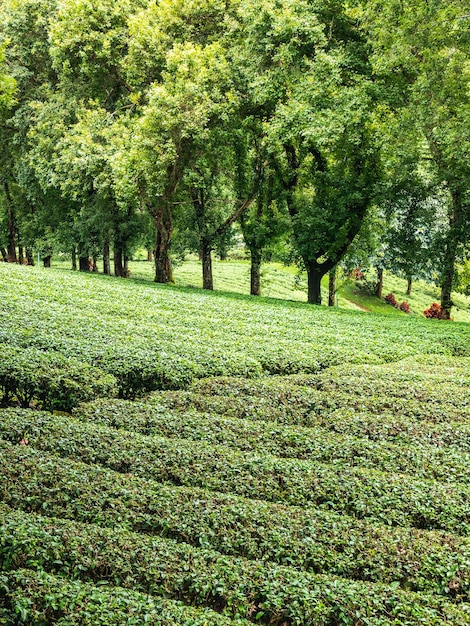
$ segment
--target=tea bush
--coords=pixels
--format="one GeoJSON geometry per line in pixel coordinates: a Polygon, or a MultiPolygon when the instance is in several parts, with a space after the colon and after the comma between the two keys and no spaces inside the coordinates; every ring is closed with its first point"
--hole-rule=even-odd
{"type": "Polygon", "coordinates": [[[464,324],[434,324],[405,315],[386,317],[269,300],[212,294],[66,272],[0,266],[3,296],[0,305],[0,403],[11,406],[0,411],[0,625],[184,624],[195,626],[255,622],[269,626],[461,625],[470,623],[470,366],[470,328],[464,324]]]}
{"type": "Polygon", "coordinates": [[[78,403],[100,396],[114,396],[117,391],[115,377],[99,369],[88,364],[52,351],[47,352],[36,348],[24,348],[2,345],[0,364],[0,404],[7,405],[15,402],[26,408],[33,403],[41,408],[50,410],[71,411],[78,403]]]}
{"type": "Polygon", "coordinates": [[[413,446],[379,440],[372,441],[367,438],[346,434],[333,433],[328,428],[313,425],[309,428],[279,426],[259,421],[233,419],[194,412],[174,413],[143,403],[104,400],[83,406],[77,414],[79,418],[94,424],[99,423],[115,428],[170,438],[188,439],[224,445],[237,450],[267,454],[287,458],[302,459],[327,463],[346,463],[351,466],[357,465],[392,472],[411,473],[416,476],[441,480],[454,480],[464,483],[470,483],[470,477],[468,473],[469,453],[456,447],[453,440],[448,447],[437,446],[430,442],[414,439],[413,446]]]}
{"type": "Polygon", "coordinates": [[[43,626],[54,624],[65,626],[139,626],[143,623],[156,626],[225,626],[250,624],[245,620],[226,617],[207,609],[198,609],[186,606],[182,603],[137,592],[100,581],[95,585],[75,580],[69,580],[40,571],[21,569],[13,571],[0,573],[0,624],[11,625],[21,623],[33,626],[43,626]]]}
{"type": "Polygon", "coordinates": [[[21,348],[35,348],[40,352],[53,352],[103,370],[117,378],[120,397],[130,398],[155,389],[174,389],[187,387],[192,380],[209,376],[230,375],[257,377],[262,373],[277,374],[312,373],[343,363],[358,365],[393,362],[415,354],[470,356],[470,330],[467,324],[455,324],[437,328],[423,320],[401,317],[365,316],[360,312],[335,310],[298,303],[182,290],[135,282],[118,281],[105,277],[0,264],[3,295],[0,343],[21,348]]]}
{"type": "Polygon", "coordinates": [[[28,444],[45,451],[51,451],[65,457],[99,464],[113,470],[167,483],[204,488],[272,502],[308,506],[320,506],[345,514],[393,525],[409,525],[425,529],[443,529],[467,535],[470,530],[470,485],[419,479],[409,474],[398,474],[360,467],[351,467],[350,458],[330,464],[293,459],[283,459],[266,454],[241,452],[225,446],[187,440],[133,435],[97,425],[79,423],[69,418],[39,414],[7,413],[0,422],[0,436],[18,444],[27,438],[28,444]]]}
{"type": "Polygon", "coordinates": [[[211,548],[226,554],[290,565],[310,571],[374,582],[399,582],[401,587],[416,591],[426,591],[451,597],[455,601],[470,598],[470,539],[447,533],[386,526],[317,508],[294,507],[241,498],[231,494],[211,493],[203,489],[165,486],[128,475],[121,475],[97,466],[91,466],[38,452],[27,447],[3,445],[0,454],[0,470],[6,481],[0,485],[0,500],[15,508],[112,528],[118,526],[142,533],[170,538],[193,545],[211,548]]]}
{"type": "Polygon", "coordinates": [[[163,595],[192,604],[215,608],[227,616],[251,618],[260,623],[279,626],[287,622],[302,625],[355,624],[359,613],[368,624],[401,624],[405,620],[417,619],[429,624],[467,624],[470,617],[470,605],[463,603],[455,605],[438,596],[401,590],[393,585],[382,585],[306,573],[289,567],[225,556],[215,551],[152,537],[147,537],[119,529],[104,529],[91,524],[82,524],[13,511],[2,505],[0,509],[0,569],[35,568],[79,580],[87,579],[94,582],[105,581],[151,595],[163,595]]]}

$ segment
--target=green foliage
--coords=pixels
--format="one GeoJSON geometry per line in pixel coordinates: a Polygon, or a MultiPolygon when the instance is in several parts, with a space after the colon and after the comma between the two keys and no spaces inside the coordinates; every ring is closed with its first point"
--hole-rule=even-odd
{"type": "Polygon", "coordinates": [[[0,45],[0,116],[15,103],[16,85],[16,81],[8,73],[4,71],[6,69],[4,64],[5,60],[4,49],[5,45],[0,45]]]}
{"type": "Polygon", "coordinates": [[[26,438],[30,445],[42,450],[77,459],[87,463],[97,463],[114,470],[165,483],[198,487],[286,504],[305,506],[324,506],[341,513],[393,525],[409,525],[425,529],[447,529],[464,534],[469,532],[468,522],[470,489],[465,478],[466,453],[447,451],[449,459],[449,477],[463,481],[453,488],[451,483],[438,481],[445,478],[445,459],[440,460],[441,453],[423,447],[413,455],[397,446],[351,442],[342,457],[335,447],[342,448],[338,437],[329,442],[330,458],[325,459],[320,451],[309,460],[283,459],[256,450],[248,453],[222,445],[190,440],[140,436],[58,416],[18,414],[7,414],[0,426],[2,438],[17,443],[26,438]],[[410,476],[417,468],[420,473],[422,463],[431,465],[423,473],[425,478],[410,476]],[[391,460],[380,459],[380,464],[386,471],[376,468],[377,461],[384,453],[392,456],[391,460]],[[361,458],[360,466],[353,465],[356,447],[361,458]]]}
{"type": "Polygon", "coordinates": [[[396,317],[365,316],[360,312],[320,309],[313,314],[305,304],[268,300],[254,301],[248,297],[237,296],[235,307],[233,299],[217,294],[204,294],[193,290],[169,289],[143,283],[123,284],[109,278],[17,267],[1,263],[0,270],[4,295],[0,340],[13,346],[47,349],[107,371],[121,380],[121,396],[131,396],[149,389],[185,387],[192,379],[215,375],[259,376],[263,372],[284,374],[311,372],[342,363],[384,363],[415,354],[467,355],[470,346],[468,325],[456,324],[439,327],[408,316],[396,317]],[[339,340],[332,345],[331,336],[339,340]]]}
{"type": "Polygon", "coordinates": [[[78,581],[88,576],[92,581],[107,581],[145,593],[169,595],[187,602],[217,607],[228,617],[250,617],[257,613],[259,623],[280,625],[287,620],[299,624],[331,624],[340,619],[346,624],[353,624],[358,612],[372,624],[382,624],[386,615],[389,623],[399,624],[402,620],[418,617],[428,624],[443,624],[447,620],[464,625],[468,619],[468,605],[455,606],[436,596],[402,591],[393,586],[334,579],[327,576],[303,573],[289,567],[228,557],[211,550],[189,546],[155,538],[148,538],[118,529],[111,530],[18,512],[2,506],[0,511],[2,542],[0,553],[2,568],[16,569],[31,566],[59,575],[67,574],[78,581]]]}
{"type": "Polygon", "coordinates": [[[38,406],[50,410],[69,411],[79,403],[98,396],[107,396],[116,394],[116,381],[114,377],[107,374],[95,367],[52,351],[46,351],[31,347],[26,348],[3,346],[0,364],[0,402],[4,405],[16,402],[26,408],[33,403],[38,406]]]}
{"type": "Polygon", "coordinates": [[[21,569],[11,572],[1,572],[0,577],[0,591],[2,595],[2,604],[0,604],[0,620],[8,626],[18,623],[27,623],[33,626],[45,626],[53,623],[65,626],[108,626],[112,624],[118,626],[138,626],[142,623],[159,626],[229,626],[233,624],[246,625],[245,620],[232,620],[207,609],[196,609],[188,607],[178,602],[141,593],[99,581],[96,585],[69,580],[39,571],[21,569]]]}
{"type": "MultiPolygon", "coordinates": [[[[325,427],[312,425],[307,429],[290,428],[259,421],[243,420],[198,413],[191,411],[174,414],[159,405],[102,400],[82,407],[77,412],[79,417],[93,423],[100,423],[149,435],[158,435],[170,438],[181,438],[220,444],[249,453],[264,453],[286,458],[293,458],[330,463],[373,468],[391,472],[403,472],[426,478],[442,480],[453,479],[467,484],[466,468],[468,451],[448,450],[442,451],[425,442],[415,441],[413,451],[407,446],[380,440],[372,441],[352,435],[340,434],[325,427]]],[[[321,412],[320,403],[323,394],[318,394],[316,404],[312,393],[309,398],[302,387],[297,393],[308,407],[309,401],[311,413],[321,412]]],[[[249,398],[244,397],[248,409],[251,401],[251,413],[256,417],[255,403],[249,398]]],[[[329,405],[331,411],[336,398],[332,392],[329,405]]],[[[272,409],[266,406],[268,414],[273,421],[272,409]]],[[[192,396],[188,397],[188,405],[193,403],[192,396]]],[[[293,391],[286,385],[286,394],[293,391]]]]}
{"type": "Polygon", "coordinates": [[[117,525],[147,535],[154,535],[219,551],[229,555],[262,560],[296,567],[307,571],[376,582],[399,582],[402,588],[417,591],[426,591],[446,596],[450,593],[455,602],[468,596],[469,539],[448,533],[386,526],[342,515],[323,508],[300,508],[241,498],[231,494],[212,493],[203,489],[165,486],[130,475],[119,474],[96,465],[92,466],[36,451],[28,446],[7,445],[3,442],[0,457],[0,468],[5,480],[0,489],[1,500],[17,509],[113,528],[117,525]]]}
{"type": "Polygon", "coordinates": [[[371,0],[355,11],[361,22],[368,37],[372,51],[371,59],[376,75],[389,86],[391,112],[388,126],[393,137],[394,161],[408,167],[411,162],[427,184],[434,187],[434,193],[444,199],[443,205],[447,210],[447,227],[439,239],[438,252],[440,262],[439,281],[442,288],[441,305],[445,319],[449,318],[452,304],[450,293],[454,283],[455,263],[462,257],[469,232],[469,209],[468,196],[469,166],[466,157],[470,143],[468,116],[470,75],[468,67],[469,46],[467,17],[459,1],[436,2],[431,5],[424,1],[414,2],[412,11],[399,2],[383,3],[371,0]]]}
{"type": "Polygon", "coordinates": [[[323,624],[467,624],[469,620],[470,528],[468,461],[470,452],[469,343],[467,324],[432,324],[416,317],[389,317],[311,307],[301,304],[156,286],[143,281],[121,282],[105,277],[0,265],[3,291],[0,338],[9,403],[33,404],[35,410],[10,407],[0,409],[0,622],[50,624],[138,623],[141,614],[151,623],[226,624],[248,621],[273,626],[323,624]],[[67,415],[36,410],[42,407],[74,411],[67,415]],[[128,399],[152,392],[137,402],[128,399]]]}
{"type": "Polygon", "coordinates": [[[460,293],[465,293],[466,295],[470,295],[470,260],[466,259],[461,265],[457,267],[457,288],[460,293]]]}

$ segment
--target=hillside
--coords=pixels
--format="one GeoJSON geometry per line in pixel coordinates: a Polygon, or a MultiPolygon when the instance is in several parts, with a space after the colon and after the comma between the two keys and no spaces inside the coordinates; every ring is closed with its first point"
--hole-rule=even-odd
{"type": "Polygon", "coordinates": [[[470,325],[403,315],[385,315],[279,300],[156,285],[146,280],[123,281],[103,276],[2,264],[0,268],[0,403],[0,624],[65,625],[145,624],[198,626],[263,624],[267,626],[449,624],[470,624],[470,367],[470,325]]]}
{"type": "MultiPolygon", "coordinates": [[[[307,281],[305,272],[300,273],[295,266],[286,266],[280,263],[263,263],[261,283],[263,297],[307,302],[307,281]]],[[[422,315],[423,310],[429,307],[431,303],[440,299],[439,287],[421,280],[414,282],[411,296],[406,295],[407,281],[385,271],[383,296],[393,291],[399,302],[406,301],[410,304],[412,315],[422,315]]],[[[248,294],[250,285],[250,263],[245,260],[223,260],[213,259],[213,267],[215,290],[230,293],[248,294]]],[[[351,281],[340,280],[338,284],[338,306],[345,309],[367,311],[400,316],[404,314],[367,293],[365,289],[351,281]]],[[[193,258],[188,258],[173,269],[177,286],[202,288],[202,280],[201,263],[193,258]]],[[[130,262],[130,279],[153,281],[154,275],[154,264],[143,260],[143,255],[137,255],[136,259],[130,262]]],[[[463,322],[470,322],[470,297],[457,293],[452,293],[455,304],[453,311],[453,320],[463,322]]],[[[322,296],[324,305],[328,300],[328,282],[325,276],[322,287],[322,296]]],[[[54,259],[54,267],[68,270],[71,262],[54,259]]]]}

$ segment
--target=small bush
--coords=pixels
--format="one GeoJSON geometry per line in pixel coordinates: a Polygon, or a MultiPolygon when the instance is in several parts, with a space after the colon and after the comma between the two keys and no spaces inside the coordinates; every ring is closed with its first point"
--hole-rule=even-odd
{"type": "Polygon", "coordinates": [[[403,301],[399,306],[398,308],[402,311],[406,313],[406,314],[410,314],[411,312],[410,306],[407,301],[403,301]]]}
{"type": "MultiPolygon", "coordinates": [[[[234,623],[247,624],[240,618],[250,615],[250,622],[268,625],[294,624],[298,626],[342,624],[367,624],[371,626],[382,626],[387,623],[468,626],[469,608],[467,602],[455,606],[446,598],[427,593],[414,593],[401,589],[395,584],[384,585],[300,571],[290,566],[223,555],[209,548],[192,546],[167,539],[148,537],[119,528],[104,528],[91,524],[82,524],[14,511],[2,505],[0,511],[2,534],[0,593],[8,599],[7,609],[18,608],[18,600],[13,606],[10,599],[18,587],[16,574],[2,574],[13,563],[17,571],[32,563],[44,581],[53,576],[77,579],[64,584],[60,591],[49,589],[41,594],[34,593],[36,581],[27,578],[19,590],[20,600],[31,590],[34,601],[20,603],[24,618],[13,623],[46,624],[141,624],[145,622],[127,619],[137,593],[146,594],[149,603],[154,596],[165,595],[160,600],[174,613],[176,606],[168,603],[176,599],[185,602],[187,614],[194,605],[193,621],[186,621],[177,615],[165,620],[164,624],[223,624],[226,618],[234,618],[234,623]],[[101,610],[106,616],[107,622],[95,620],[95,615],[100,615],[99,607],[90,614],[99,582],[102,595],[123,594],[121,585],[127,587],[129,596],[114,607],[119,613],[110,614],[105,604],[101,610]],[[31,620],[36,603],[44,610],[50,602],[54,608],[45,615],[62,617],[71,604],[78,614],[77,620],[67,618],[53,621],[31,620]],[[195,620],[205,608],[207,612],[206,619],[195,620]],[[208,611],[222,608],[223,614],[218,616],[208,611]],[[87,585],[89,589],[77,589],[78,584],[87,585]],[[75,601],[69,596],[76,593],[75,601]]],[[[141,612],[147,610],[141,601],[141,612]]]]}
{"type": "Polygon", "coordinates": [[[399,308],[399,305],[394,294],[392,293],[390,293],[385,296],[385,302],[395,308],[399,308]]]}
{"type": "Polygon", "coordinates": [[[66,357],[56,352],[46,352],[35,348],[3,347],[0,363],[0,403],[5,406],[12,404],[18,404],[23,407],[28,407],[33,404],[47,410],[71,411],[79,403],[99,397],[116,395],[116,378],[95,367],[72,358],[66,357]]]}
{"type": "Polygon", "coordinates": [[[118,393],[120,398],[133,399],[146,393],[159,389],[174,389],[185,388],[193,381],[195,365],[183,357],[168,355],[157,348],[152,350],[129,348],[120,348],[106,352],[94,359],[93,363],[116,378],[118,385],[118,393]]]}
{"type": "Polygon", "coordinates": [[[433,302],[429,308],[424,310],[423,313],[426,318],[434,318],[439,319],[441,314],[441,307],[438,303],[434,302],[433,302]]]}
{"type": "Polygon", "coordinates": [[[108,626],[112,624],[145,624],[152,626],[227,626],[235,624],[246,624],[245,620],[234,621],[228,616],[221,615],[207,608],[189,607],[180,602],[115,586],[91,583],[54,576],[45,572],[22,569],[20,570],[0,573],[0,592],[2,596],[2,605],[0,605],[0,624],[15,624],[20,623],[38,626],[45,624],[61,624],[71,626],[108,626]]]}

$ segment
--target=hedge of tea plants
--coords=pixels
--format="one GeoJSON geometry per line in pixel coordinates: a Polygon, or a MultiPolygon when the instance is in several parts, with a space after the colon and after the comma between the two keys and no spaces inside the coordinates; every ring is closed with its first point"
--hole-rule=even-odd
{"type": "Polygon", "coordinates": [[[1,449],[0,469],[6,480],[0,488],[1,501],[14,508],[113,528],[118,525],[137,532],[165,537],[196,546],[210,547],[226,554],[290,565],[313,572],[334,574],[353,579],[377,582],[399,582],[402,588],[429,592],[466,600],[470,591],[470,539],[447,532],[426,531],[407,526],[393,527],[344,515],[318,507],[294,507],[200,489],[163,485],[131,475],[117,473],[97,465],[89,465],[37,451],[28,447],[3,444],[1,449]]]}
{"type": "Polygon", "coordinates": [[[449,529],[455,532],[467,532],[470,528],[470,485],[463,482],[440,481],[415,477],[411,468],[408,474],[382,471],[361,465],[354,465],[349,457],[333,459],[330,463],[292,459],[284,459],[265,453],[245,453],[226,446],[191,440],[156,437],[148,438],[98,425],[78,423],[71,418],[35,412],[31,414],[8,413],[0,422],[0,436],[8,441],[20,444],[25,441],[36,448],[88,463],[96,463],[122,473],[128,473],[165,483],[199,487],[218,491],[234,493],[241,496],[294,505],[316,505],[359,517],[372,519],[390,524],[407,525],[431,529],[449,529]]]}
{"type": "Polygon", "coordinates": [[[0,625],[71,626],[105,624],[311,626],[459,625],[470,624],[470,332],[466,325],[405,318],[392,319],[289,303],[209,294],[82,275],[0,266],[4,291],[0,311],[0,625]]]}
{"type": "MultiPolygon", "coordinates": [[[[312,373],[339,364],[379,364],[396,361],[412,355],[425,354],[433,362],[441,355],[470,356],[470,328],[468,324],[444,323],[424,319],[396,318],[312,306],[298,303],[194,291],[136,282],[117,281],[112,278],[5,264],[0,267],[2,290],[0,346],[30,350],[26,366],[19,379],[5,381],[0,371],[0,401],[9,402],[16,389],[21,389],[19,401],[42,404],[46,408],[67,410],[81,400],[73,390],[67,392],[67,384],[51,406],[52,400],[38,396],[33,366],[47,373],[47,360],[51,361],[51,381],[41,380],[45,387],[52,387],[61,356],[70,360],[71,372],[62,364],[64,378],[79,378],[88,395],[87,383],[91,378],[104,381],[92,393],[109,396],[109,387],[116,383],[116,394],[123,398],[130,398],[158,389],[182,389],[198,378],[233,375],[253,378],[264,374],[287,374],[312,373]],[[93,368],[88,375],[85,367],[93,368]]],[[[18,353],[14,351],[4,357],[6,371],[18,371],[18,353]]]]}
{"type": "Polygon", "coordinates": [[[235,624],[242,626],[250,623],[242,619],[231,619],[206,608],[200,609],[186,606],[182,603],[134,591],[114,585],[110,586],[103,580],[96,585],[78,580],[71,580],[42,571],[22,569],[12,571],[0,572],[0,624],[28,624],[32,626],[45,626],[51,624],[58,624],[64,626],[138,626],[145,624],[160,626],[228,626],[235,624]]]}
{"type": "Polygon", "coordinates": [[[150,595],[171,596],[187,604],[216,610],[224,615],[236,618],[247,616],[258,622],[279,625],[289,623],[302,625],[319,624],[354,623],[359,610],[368,624],[383,624],[386,617],[393,625],[419,618],[430,624],[452,623],[464,625],[470,616],[470,608],[466,603],[455,604],[437,595],[404,591],[393,585],[375,584],[304,572],[292,567],[228,556],[206,548],[197,548],[170,540],[146,536],[117,528],[110,529],[13,510],[3,504],[0,508],[1,540],[0,562],[3,569],[14,570],[31,567],[74,580],[103,581],[150,595]]]}
{"type": "MultiPolygon", "coordinates": [[[[470,477],[468,472],[470,433],[468,427],[459,423],[450,423],[427,429],[428,438],[439,436],[441,444],[447,441],[447,447],[437,447],[434,441],[423,438],[425,428],[412,429],[403,442],[404,433],[399,437],[392,417],[386,424],[381,419],[381,426],[392,431],[374,439],[349,432],[338,433],[323,425],[312,424],[310,428],[296,426],[274,425],[270,422],[231,418],[196,411],[172,412],[147,403],[113,400],[100,400],[88,405],[82,405],[75,413],[80,419],[93,424],[100,424],[150,435],[162,435],[168,439],[187,439],[228,446],[234,450],[328,463],[332,462],[378,469],[385,471],[411,473],[416,476],[469,483],[470,477]],[[390,434],[395,434],[394,440],[390,441],[390,434]]],[[[143,440],[150,444],[154,440],[150,439],[143,440]]]]}

